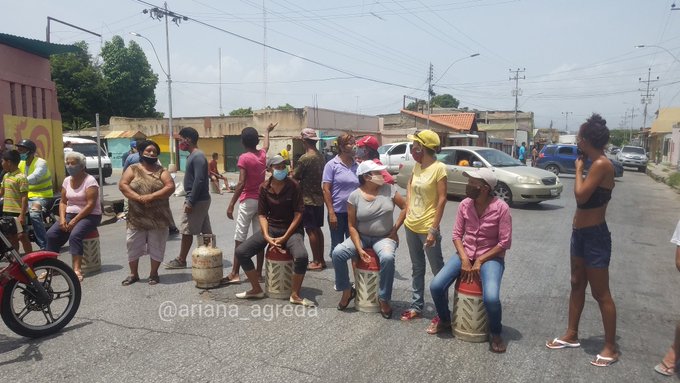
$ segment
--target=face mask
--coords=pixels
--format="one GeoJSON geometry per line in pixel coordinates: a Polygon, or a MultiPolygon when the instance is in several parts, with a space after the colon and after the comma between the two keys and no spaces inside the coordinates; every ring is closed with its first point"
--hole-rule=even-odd
{"type": "Polygon", "coordinates": [[[273,177],[277,180],[281,181],[285,179],[286,178],[288,174],[288,170],[286,169],[281,170],[275,169],[273,171],[273,177]]]}
{"type": "Polygon", "coordinates": [[[183,151],[188,151],[189,149],[189,144],[186,142],[183,141],[179,143],[179,149],[183,151]]]}
{"type": "Polygon", "coordinates": [[[412,149],[411,152],[411,154],[415,161],[419,163],[422,163],[423,155],[424,157],[424,152],[422,149],[418,151],[419,150],[412,149]]]}
{"type": "Polygon", "coordinates": [[[467,185],[466,188],[466,196],[474,200],[478,198],[481,193],[481,187],[471,186],[473,185],[467,185]]]}
{"type": "Polygon", "coordinates": [[[21,153],[20,155],[20,159],[25,161],[25,159],[26,161],[28,157],[28,153],[21,153]]]}
{"type": "Polygon", "coordinates": [[[355,156],[361,159],[365,159],[364,158],[367,154],[367,152],[365,148],[363,147],[359,147],[356,149],[356,153],[355,156]]]}
{"type": "Polygon", "coordinates": [[[80,172],[82,167],[75,165],[71,166],[66,166],[66,169],[67,171],[70,176],[74,176],[80,172]]]}
{"type": "Polygon", "coordinates": [[[12,150],[14,149],[14,145],[12,144],[5,144],[5,148],[8,150],[12,150]]]}
{"type": "Polygon", "coordinates": [[[140,161],[150,165],[155,164],[157,163],[158,159],[155,157],[150,157],[143,155],[145,156],[140,156],[140,161]]]}
{"type": "Polygon", "coordinates": [[[373,183],[379,186],[380,186],[384,185],[385,181],[383,176],[381,175],[372,175],[371,179],[369,180],[373,183]]]}

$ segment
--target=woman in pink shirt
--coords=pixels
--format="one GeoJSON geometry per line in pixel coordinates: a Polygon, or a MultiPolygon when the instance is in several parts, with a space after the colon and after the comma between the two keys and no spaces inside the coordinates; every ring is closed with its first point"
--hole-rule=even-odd
{"type": "MultiPolygon", "coordinates": [[[[241,139],[245,152],[239,156],[237,164],[239,171],[239,179],[230,203],[227,208],[227,217],[233,220],[236,203],[239,203],[236,217],[234,238],[235,242],[235,250],[248,236],[250,226],[253,233],[260,231],[260,226],[257,215],[259,188],[265,179],[266,157],[270,142],[270,133],[279,122],[269,124],[265,133],[262,148],[258,150],[259,136],[258,132],[255,128],[247,127],[241,131],[241,139]]],[[[232,272],[221,282],[224,284],[240,284],[240,264],[238,259],[234,254],[232,272]]],[[[257,256],[257,269],[261,277],[264,258],[264,253],[260,252],[257,256]]]]}
{"type": "Polygon", "coordinates": [[[451,258],[434,278],[430,286],[431,293],[438,314],[432,321],[426,331],[431,335],[451,328],[451,315],[448,305],[448,289],[459,276],[467,281],[480,277],[483,290],[483,301],[488,314],[491,352],[504,353],[506,346],[501,336],[502,326],[502,310],[499,297],[501,280],[503,274],[505,252],[511,247],[512,223],[508,205],[493,195],[497,180],[492,170],[485,168],[462,173],[469,179],[466,189],[467,198],[460,203],[453,232],[453,240],[458,255],[451,258]]]}

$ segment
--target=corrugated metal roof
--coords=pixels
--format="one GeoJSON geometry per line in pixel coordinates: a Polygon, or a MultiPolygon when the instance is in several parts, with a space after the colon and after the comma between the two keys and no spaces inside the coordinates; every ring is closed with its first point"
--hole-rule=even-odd
{"type": "Polygon", "coordinates": [[[123,138],[146,138],[146,135],[140,131],[135,131],[130,130],[126,131],[112,131],[107,134],[104,138],[108,139],[123,138]]]}
{"type": "Polygon", "coordinates": [[[22,50],[44,58],[48,58],[54,54],[60,54],[80,51],[80,48],[74,45],[67,45],[50,43],[42,41],[8,34],[0,33],[0,44],[8,45],[14,48],[22,50]]]}

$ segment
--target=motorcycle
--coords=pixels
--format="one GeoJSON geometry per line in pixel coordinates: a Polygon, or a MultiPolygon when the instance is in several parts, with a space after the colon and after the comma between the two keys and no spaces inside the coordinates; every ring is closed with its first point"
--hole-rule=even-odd
{"type": "Polygon", "coordinates": [[[19,335],[32,338],[44,337],[56,333],[69,323],[75,315],[79,307],[81,299],[81,285],[74,271],[63,262],[57,259],[58,253],[46,251],[36,251],[21,257],[8,240],[5,234],[15,234],[19,232],[16,218],[2,217],[0,221],[0,262],[8,262],[6,266],[0,270],[0,315],[3,321],[11,330],[19,335]]]}

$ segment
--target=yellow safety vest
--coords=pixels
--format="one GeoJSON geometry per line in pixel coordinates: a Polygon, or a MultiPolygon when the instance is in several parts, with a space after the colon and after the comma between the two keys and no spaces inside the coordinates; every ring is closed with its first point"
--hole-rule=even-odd
{"type": "MultiPolygon", "coordinates": [[[[48,167],[45,175],[35,184],[29,184],[28,198],[53,198],[53,190],[51,173],[48,167]]],[[[29,166],[28,171],[26,171],[26,161],[22,160],[19,164],[19,169],[27,176],[31,174],[35,171],[35,167],[38,161],[38,157],[34,156],[33,160],[29,166]]]]}

